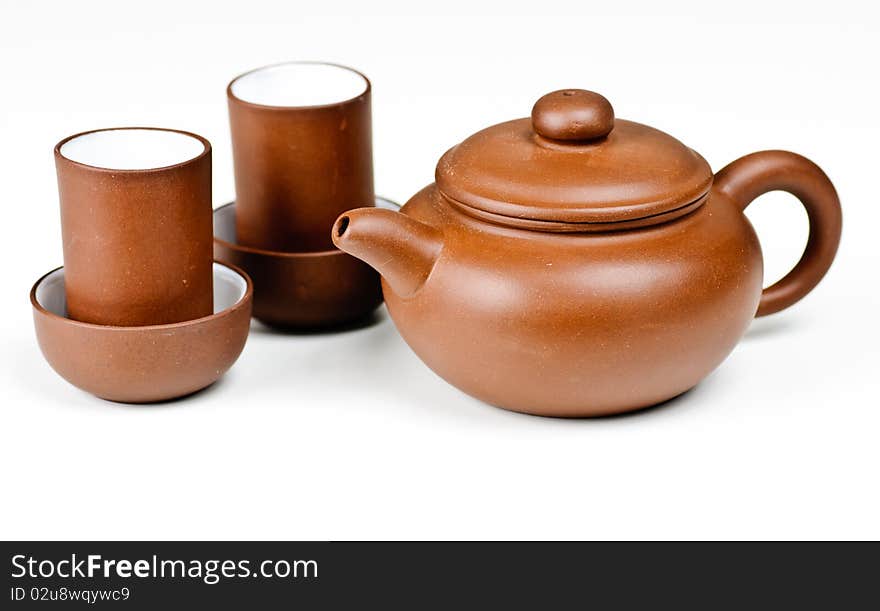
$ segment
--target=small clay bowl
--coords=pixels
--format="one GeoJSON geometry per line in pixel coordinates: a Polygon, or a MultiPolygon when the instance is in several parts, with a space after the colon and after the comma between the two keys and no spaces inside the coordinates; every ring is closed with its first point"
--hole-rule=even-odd
{"type": "Polygon", "coordinates": [[[150,403],[178,398],[205,388],[219,379],[234,363],[243,349],[249,332],[253,290],[251,280],[239,269],[215,261],[213,268],[214,314],[204,317],[178,323],[143,326],[108,326],[81,322],[67,318],[63,266],[51,271],[36,282],[30,293],[37,339],[44,356],[55,371],[74,386],[107,400],[129,403],[150,403]]]}
{"type": "MultiPolygon", "coordinates": [[[[254,285],[253,317],[261,322],[274,328],[300,330],[327,330],[347,325],[366,318],[383,302],[379,275],[367,264],[339,250],[304,252],[277,252],[240,245],[236,241],[235,218],[235,203],[231,202],[214,211],[214,258],[240,267],[252,278],[254,285]]],[[[388,200],[376,197],[376,207],[398,210],[399,206],[388,200]]]]}

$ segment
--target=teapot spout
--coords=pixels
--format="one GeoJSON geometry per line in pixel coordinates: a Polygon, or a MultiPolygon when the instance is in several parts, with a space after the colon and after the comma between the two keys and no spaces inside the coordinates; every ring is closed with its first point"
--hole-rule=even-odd
{"type": "Polygon", "coordinates": [[[376,208],[359,208],[344,213],[336,221],[332,230],[332,242],[341,250],[364,261],[379,272],[393,291],[403,297],[411,296],[421,287],[430,274],[442,248],[442,235],[437,229],[400,212],[376,208]]]}

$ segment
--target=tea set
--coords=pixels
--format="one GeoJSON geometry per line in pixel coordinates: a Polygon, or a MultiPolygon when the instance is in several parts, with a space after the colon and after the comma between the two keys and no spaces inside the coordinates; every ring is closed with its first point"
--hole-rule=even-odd
{"type": "Polygon", "coordinates": [[[252,316],[271,327],[331,331],[369,316],[383,301],[400,335],[425,364],[453,386],[487,403],[510,410],[543,416],[590,417],[636,410],[668,400],[695,386],[730,354],[754,317],[782,311],[809,293],[829,270],[840,240],[842,219],[839,198],[826,174],[808,159],[787,151],[763,151],[742,157],[715,174],[703,157],[668,134],[639,123],[616,118],[610,101],[597,93],[573,88],[541,96],[528,115],[480,130],[446,152],[437,163],[435,180],[399,208],[373,190],[370,81],[356,70],[329,63],[291,62],[250,71],[232,80],[227,89],[236,189],[236,202],[211,210],[211,145],[197,134],[154,128],[116,128],[74,135],[55,147],[61,212],[64,265],[39,279],[30,293],[38,342],[49,364],[71,384],[107,400],[145,404],[185,396],[213,383],[235,363],[246,342],[252,316]],[[757,197],[777,189],[797,196],[809,215],[809,239],[801,260],[784,278],[764,290],[761,245],[743,210],[757,197]]]}

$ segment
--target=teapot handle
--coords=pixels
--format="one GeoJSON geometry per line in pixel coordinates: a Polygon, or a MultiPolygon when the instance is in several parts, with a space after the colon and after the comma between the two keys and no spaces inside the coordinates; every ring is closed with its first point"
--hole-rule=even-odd
{"type": "Polygon", "coordinates": [[[787,151],[772,150],[753,153],[736,160],[717,173],[714,185],[724,194],[730,197],[744,210],[757,197],[773,190],[784,190],[798,198],[806,210],[809,221],[809,235],[806,247],[799,261],[789,273],[777,282],[763,290],[756,315],[760,317],[778,312],[797,302],[812,290],[826,274],[835,256],[840,241],[842,216],[839,198],[831,181],[817,165],[804,157],[787,151]]]}

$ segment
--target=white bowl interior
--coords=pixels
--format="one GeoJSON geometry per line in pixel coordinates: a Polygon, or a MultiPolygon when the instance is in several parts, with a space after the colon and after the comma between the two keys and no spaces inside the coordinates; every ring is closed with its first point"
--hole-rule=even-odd
{"type": "Polygon", "coordinates": [[[237,244],[237,237],[235,219],[235,203],[226,205],[214,210],[213,217],[213,233],[215,237],[233,244],[237,244]]]}
{"type": "MultiPolygon", "coordinates": [[[[213,279],[214,313],[219,313],[235,305],[244,297],[247,290],[247,282],[240,274],[230,268],[215,262],[213,266],[213,279]]],[[[64,277],[64,269],[60,268],[47,275],[36,288],[35,296],[38,303],[47,310],[59,316],[67,317],[64,277]]]]}
{"type": "MultiPolygon", "coordinates": [[[[213,217],[213,233],[215,237],[233,244],[237,244],[237,237],[235,219],[235,202],[223,206],[214,210],[213,217]]],[[[400,210],[400,206],[392,201],[382,197],[377,196],[375,199],[375,207],[398,211],[400,210]]]]}
{"type": "Polygon", "coordinates": [[[146,170],[172,166],[194,159],[203,153],[206,147],[202,141],[190,135],[170,130],[132,128],[134,129],[113,129],[91,132],[74,137],[63,144],[59,151],[62,156],[72,161],[98,168],[121,170],[146,170]]]}
{"type": "Polygon", "coordinates": [[[269,106],[292,107],[316,106],[343,102],[359,96],[367,90],[367,80],[360,74],[348,68],[330,64],[299,62],[293,62],[258,69],[245,74],[234,80],[231,85],[231,92],[236,98],[250,103],[269,106]]]}

